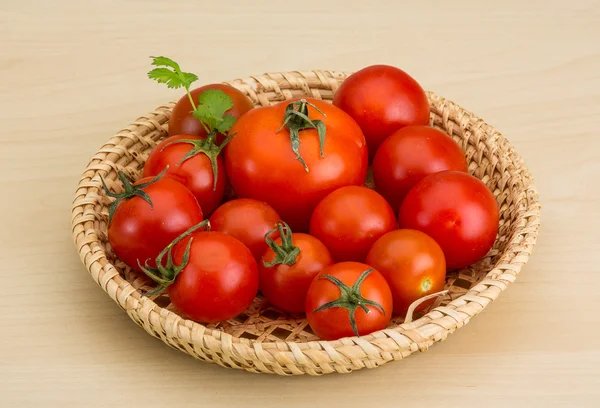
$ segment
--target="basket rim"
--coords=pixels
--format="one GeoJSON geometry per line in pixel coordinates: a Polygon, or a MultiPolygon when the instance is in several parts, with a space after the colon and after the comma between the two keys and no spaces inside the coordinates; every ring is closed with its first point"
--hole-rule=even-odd
{"type": "MultiPolygon", "coordinates": [[[[513,281],[529,257],[529,253],[520,254],[508,264],[493,265],[482,280],[465,294],[451,301],[448,305],[435,308],[416,320],[359,337],[350,337],[332,341],[316,340],[303,342],[291,341],[256,341],[251,339],[235,337],[218,329],[208,328],[202,324],[179,316],[175,312],[162,308],[131,285],[108,260],[105,252],[99,244],[98,231],[89,227],[90,213],[83,208],[100,195],[98,193],[90,198],[87,189],[99,183],[98,172],[109,173],[116,169],[110,165],[103,164],[103,159],[96,154],[90,159],[77,186],[72,209],[72,231],[74,243],[82,261],[88,271],[102,288],[138,325],[142,325],[150,334],[161,339],[170,346],[186,351],[170,340],[174,338],[183,338],[183,342],[221,347],[243,354],[249,352],[259,357],[252,358],[260,360],[262,356],[267,359],[264,363],[272,364],[273,355],[265,356],[265,349],[288,351],[300,362],[306,357],[305,351],[316,348],[323,350],[335,361],[337,348],[358,345],[368,354],[370,349],[377,346],[377,341],[383,336],[392,338],[407,355],[419,350],[426,350],[431,344],[445,339],[448,335],[464,325],[497,297],[513,281]],[[164,334],[141,324],[144,319],[161,327],[164,334]],[[507,268],[514,273],[510,274],[501,271],[507,268]],[[236,350],[247,345],[248,350],[236,350]]],[[[453,102],[428,91],[429,104],[443,106],[450,111],[454,110],[466,113],[461,119],[461,127],[483,129],[504,143],[508,152],[507,157],[519,171],[514,175],[521,179],[523,189],[528,199],[522,217],[527,217],[522,227],[528,233],[529,245],[534,246],[538,235],[540,206],[539,199],[532,176],[520,156],[506,138],[476,115],[463,109],[453,102]]],[[[297,76],[307,78],[307,84],[315,75],[319,81],[340,82],[348,76],[350,72],[330,71],[290,71],[283,73],[270,73],[224,82],[245,91],[256,105],[258,98],[254,93],[263,86],[265,81],[280,78],[290,82],[289,77],[297,76]]],[[[161,129],[161,120],[166,122],[174,101],[160,106],[151,114],[132,122],[132,126],[144,126],[152,131],[161,129]]],[[[108,140],[98,151],[111,151],[123,137],[119,132],[108,140]]],[[[520,234],[514,233],[511,241],[506,243],[507,248],[511,245],[519,245],[520,234]]],[[[122,155],[127,155],[126,149],[122,149],[122,155]]],[[[290,374],[283,369],[281,374],[290,374]]],[[[293,368],[282,365],[294,372],[293,368]]]]}

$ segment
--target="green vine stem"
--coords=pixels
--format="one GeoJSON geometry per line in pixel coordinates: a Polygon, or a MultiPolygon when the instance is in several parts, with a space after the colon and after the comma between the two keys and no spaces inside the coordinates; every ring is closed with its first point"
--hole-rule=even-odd
{"type": "Polygon", "coordinates": [[[286,265],[292,265],[296,263],[297,257],[301,252],[299,247],[293,245],[292,238],[293,233],[288,224],[282,221],[276,222],[276,227],[265,234],[265,241],[269,247],[273,250],[276,256],[270,263],[263,260],[264,267],[272,267],[279,264],[286,265]],[[278,231],[282,242],[279,246],[271,237],[271,233],[278,231]]]}
{"type": "Polygon", "coordinates": [[[308,129],[317,129],[319,140],[320,157],[323,158],[323,150],[326,133],[326,127],[324,122],[320,120],[311,120],[308,115],[308,106],[310,106],[322,115],[326,116],[322,111],[313,104],[303,99],[288,104],[285,110],[284,117],[284,121],[282,125],[276,132],[280,132],[285,126],[289,130],[292,149],[296,156],[296,158],[303,165],[306,172],[310,172],[299,151],[300,145],[299,132],[308,129]]]}

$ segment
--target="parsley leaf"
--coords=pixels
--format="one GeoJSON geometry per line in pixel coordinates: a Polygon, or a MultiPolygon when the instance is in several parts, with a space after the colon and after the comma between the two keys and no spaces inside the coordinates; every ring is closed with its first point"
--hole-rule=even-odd
{"type": "Polygon", "coordinates": [[[220,90],[210,89],[200,94],[198,98],[199,103],[197,107],[193,112],[193,116],[205,124],[209,129],[211,131],[215,130],[221,133],[228,132],[236,120],[235,116],[229,115],[225,115],[225,112],[234,106],[232,99],[227,94],[220,90]]]}
{"type": "Polygon", "coordinates": [[[151,57],[153,60],[152,64],[158,67],[148,72],[148,77],[155,80],[160,83],[165,83],[169,88],[176,89],[183,87],[188,90],[193,82],[194,82],[199,78],[193,73],[182,72],[179,65],[174,61],[166,57],[160,56],[158,57],[151,57]]]}

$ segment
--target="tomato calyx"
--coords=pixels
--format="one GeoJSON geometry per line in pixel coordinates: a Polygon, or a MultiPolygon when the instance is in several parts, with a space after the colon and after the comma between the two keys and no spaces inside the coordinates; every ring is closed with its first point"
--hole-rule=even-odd
{"type": "Polygon", "coordinates": [[[317,279],[326,279],[336,285],[340,290],[340,297],[336,300],[325,303],[312,312],[315,313],[329,308],[340,307],[347,309],[349,313],[350,324],[355,335],[359,336],[355,318],[355,312],[360,306],[366,313],[370,313],[368,306],[372,306],[380,310],[385,316],[385,311],[381,305],[377,302],[364,298],[360,291],[362,284],[367,277],[375,269],[371,268],[363,272],[351,287],[346,285],[339,279],[331,275],[320,275],[317,279]]]}
{"type": "Polygon", "coordinates": [[[296,263],[297,256],[301,253],[300,248],[294,245],[292,241],[292,231],[288,224],[282,221],[276,222],[276,227],[265,234],[265,241],[269,247],[273,250],[276,255],[272,262],[266,262],[263,258],[263,263],[265,267],[272,267],[279,264],[286,265],[292,265],[296,263]],[[282,245],[279,245],[272,239],[270,235],[278,230],[282,241],[282,245]]]}
{"type": "Polygon", "coordinates": [[[114,193],[109,190],[102,176],[100,175],[101,182],[106,195],[116,200],[111,203],[109,209],[109,215],[108,224],[110,224],[117,207],[123,201],[131,198],[137,196],[141,198],[149,204],[151,209],[153,209],[153,204],[151,199],[144,189],[145,188],[161,179],[168,169],[168,165],[165,169],[151,180],[147,182],[136,185],[133,185],[127,176],[123,171],[119,170],[117,174],[120,181],[122,182],[124,190],[122,193],[114,193]]]}
{"type": "Polygon", "coordinates": [[[205,220],[190,228],[176,238],[160,252],[155,260],[156,268],[149,266],[148,259],[144,260],[146,265],[142,266],[140,260],[137,260],[139,268],[151,279],[159,285],[156,288],[145,293],[145,296],[157,295],[161,293],[174,283],[177,276],[187,265],[189,261],[190,250],[193,238],[189,239],[180,264],[176,266],[173,261],[172,254],[172,250],[175,245],[195,231],[201,228],[205,228],[210,231],[210,224],[208,220],[205,220]],[[166,254],[167,258],[166,263],[163,263],[163,259],[166,254]]]}
{"type": "Polygon", "coordinates": [[[207,137],[201,140],[195,139],[181,139],[172,141],[164,145],[163,149],[174,144],[185,143],[192,145],[192,147],[181,159],[175,166],[179,166],[187,160],[201,153],[205,154],[209,159],[211,163],[211,167],[213,174],[213,191],[216,190],[218,175],[218,167],[217,158],[223,149],[229,142],[236,133],[230,134],[219,146],[214,142],[217,134],[216,130],[213,129],[207,137]]]}
{"type": "Polygon", "coordinates": [[[275,133],[279,133],[285,126],[289,130],[292,149],[297,158],[303,166],[306,172],[309,171],[308,167],[299,152],[300,143],[299,136],[300,131],[308,129],[316,129],[319,137],[319,145],[320,157],[323,158],[323,149],[326,133],[326,127],[324,122],[320,120],[313,120],[308,117],[308,105],[324,116],[326,116],[322,111],[313,104],[303,99],[289,103],[286,107],[284,115],[284,121],[282,125],[275,133]]]}

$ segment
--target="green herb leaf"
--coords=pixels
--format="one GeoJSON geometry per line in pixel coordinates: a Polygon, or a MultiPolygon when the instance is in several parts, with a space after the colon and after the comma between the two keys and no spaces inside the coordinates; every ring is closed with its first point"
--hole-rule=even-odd
{"type": "Polygon", "coordinates": [[[148,77],[160,83],[165,83],[170,88],[175,89],[183,87],[187,89],[199,78],[193,73],[182,72],[178,64],[169,58],[160,56],[161,57],[153,57],[152,65],[159,67],[148,72],[148,77]]]}
{"type": "Polygon", "coordinates": [[[227,94],[220,90],[209,89],[199,95],[198,100],[199,104],[193,113],[193,116],[198,119],[208,127],[210,131],[215,130],[222,133],[229,131],[237,119],[231,115],[225,115],[225,112],[234,106],[232,99],[227,94]]]}

